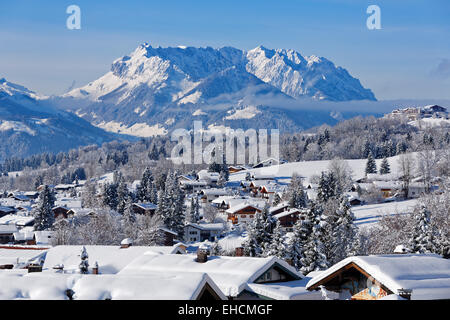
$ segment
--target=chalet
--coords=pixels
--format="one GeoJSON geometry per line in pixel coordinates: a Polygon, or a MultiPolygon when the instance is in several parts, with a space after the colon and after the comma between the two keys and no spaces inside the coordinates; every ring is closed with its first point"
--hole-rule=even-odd
{"type": "Polygon", "coordinates": [[[294,208],[290,209],[280,213],[279,213],[273,216],[273,217],[279,221],[280,221],[280,225],[288,232],[291,232],[294,225],[299,219],[304,219],[304,216],[302,211],[298,209],[294,208]]]}
{"type": "Polygon", "coordinates": [[[75,185],[71,184],[59,184],[55,186],[54,189],[57,192],[61,192],[68,191],[76,187],[75,185]]]}
{"type": "Polygon", "coordinates": [[[408,189],[408,197],[411,198],[417,198],[422,195],[428,191],[424,184],[422,183],[417,182],[413,182],[409,184],[408,189]]]}
{"type": "Polygon", "coordinates": [[[159,227],[158,230],[162,231],[164,235],[164,246],[172,247],[174,245],[174,241],[178,236],[179,235],[175,232],[171,230],[164,227],[159,227]]]}
{"type": "Polygon", "coordinates": [[[0,225],[0,243],[3,244],[10,243],[14,242],[14,233],[18,231],[17,227],[14,225],[0,225]]]}
{"type": "Polygon", "coordinates": [[[282,202],[276,206],[272,207],[269,209],[269,213],[273,216],[277,214],[281,213],[288,210],[289,208],[289,204],[286,202],[282,202]]]}
{"type": "MultiPolygon", "coordinates": [[[[117,274],[122,275],[128,275],[141,276],[150,275],[156,273],[171,273],[188,275],[198,273],[206,273],[229,299],[274,299],[276,298],[262,292],[277,291],[275,290],[264,290],[264,285],[271,285],[276,284],[280,286],[278,291],[288,290],[288,288],[304,293],[309,294],[304,287],[293,287],[293,283],[298,284],[296,281],[303,279],[302,275],[286,262],[275,257],[260,258],[219,256],[209,257],[207,253],[203,250],[198,250],[196,258],[191,255],[176,255],[148,254],[142,255],[130,263],[117,274]],[[249,286],[253,284],[260,285],[257,292],[256,292],[249,286]]],[[[314,296],[318,293],[311,292],[314,296]]]]}
{"type": "Polygon", "coordinates": [[[95,211],[91,209],[87,208],[72,208],[67,212],[67,216],[70,217],[92,217],[96,215],[95,211]]]}
{"type": "Polygon", "coordinates": [[[258,192],[262,198],[266,199],[267,200],[271,203],[273,201],[275,194],[279,194],[283,193],[286,189],[286,186],[282,186],[274,183],[268,183],[270,184],[265,184],[261,186],[258,188],[258,192]]]}
{"type": "Polygon", "coordinates": [[[186,180],[180,180],[180,185],[183,190],[193,192],[200,190],[208,186],[208,184],[206,181],[186,180]]]}
{"type": "Polygon", "coordinates": [[[24,195],[30,200],[34,200],[38,198],[39,197],[39,193],[35,191],[28,191],[30,192],[25,192],[24,195]]]}
{"type": "Polygon", "coordinates": [[[201,197],[201,199],[204,203],[211,202],[215,199],[221,197],[221,196],[225,196],[230,194],[227,190],[215,188],[212,188],[208,189],[202,189],[199,193],[201,197]]]}
{"type": "Polygon", "coordinates": [[[19,229],[30,226],[33,226],[34,222],[34,217],[29,215],[10,214],[4,216],[0,218],[0,225],[14,225],[19,229]]]}
{"type": "Polygon", "coordinates": [[[15,208],[8,206],[0,206],[0,217],[6,216],[7,215],[12,214],[16,212],[15,208]]]}
{"type": "Polygon", "coordinates": [[[215,172],[210,172],[207,170],[200,170],[197,174],[198,181],[204,181],[209,185],[215,185],[217,182],[219,178],[219,173],[215,172]]]}
{"type": "Polygon", "coordinates": [[[230,220],[233,224],[244,223],[252,221],[256,213],[259,212],[259,214],[262,210],[258,207],[254,205],[247,202],[243,202],[243,203],[237,205],[229,208],[229,209],[225,211],[228,215],[228,220],[230,220]]]}
{"type": "Polygon", "coordinates": [[[235,165],[237,166],[230,166],[228,167],[229,173],[235,173],[245,170],[247,170],[247,168],[243,166],[235,165]]]}
{"type": "Polygon", "coordinates": [[[265,160],[264,160],[253,166],[253,168],[260,168],[277,165],[286,163],[286,161],[278,159],[273,158],[269,158],[265,160]]]}
{"type": "Polygon", "coordinates": [[[397,191],[401,189],[401,184],[397,181],[373,181],[372,183],[374,187],[382,193],[384,198],[387,198],[393,196],[397,191]]]}
{"type": "Polygon", "coordinates": [[[152,203],[133,203],[133,210],[135,214],[148,215],[152,216],[156,211],[157,207],[158,206],[152,203]]]}
{"type": "Polygon", "coordinates": [[[367,300],[375,300],[384,298],[391,295],[396,295],[406,299],[420,300],[441,299],[450,299],[450,260],[434,254],[391,254],[387,255],[355,256],[347,258],[329,268],[311,279],[306,286],[307,290],[319,290],[322,286],[327,290],[338,293],[338,299],[367,300]]]}
{"type": "Polygon", "coordinates": [[[190,223],[184,226],[184,239],[189,242],[202,242],[206,240],[210,241],[214,241],[217,236],[218,238],[224,229],[224,225],[221,223],[190,223]]]}
{"type": "Polygon", "coordinates": [[[56,207],[52,208],[52,211],[54,214],[55,219],[59,218],[57,217],[62,217],[66,219],[68,216],[69,208],[68,208],[64,206],[54,206],[56,207]]]}

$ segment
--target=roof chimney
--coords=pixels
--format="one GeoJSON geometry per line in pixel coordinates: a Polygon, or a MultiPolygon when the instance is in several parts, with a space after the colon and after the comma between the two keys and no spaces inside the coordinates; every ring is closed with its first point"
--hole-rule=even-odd
{"type": "Polygon", "coordinates": [[[205,244],[201,244],[203,245],[200,245],[197,251],[197,259],[196,261],[200,263],[204,263],[207,262],[208,258],[209,250],[209,246],[205,244]]]}
{"type": "Polygon", "coordinates": [[[399,296],[408,300],[411,300],[412,291],[414,290],[410,289],[405,289],[401,288],[403,289],[398,289],[398,294],[399,296]]]}

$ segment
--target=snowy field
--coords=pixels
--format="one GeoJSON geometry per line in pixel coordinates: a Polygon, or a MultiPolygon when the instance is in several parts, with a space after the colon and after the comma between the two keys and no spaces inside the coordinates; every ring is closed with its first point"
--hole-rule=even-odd
{"type": "Polygon", "coordinates": [[[417,199],[412,199],[410,200],[402,201],[385,203],[377,204],[372,204],[360,206],[355,206],[351,208],[351,209],[355,216],[355,224],[361,227],[371,227],[380,220],[382,216],[387,215],[405,214],[413,212],[414,207],[417,203],[417,199]]]}
{"type": "MultiPolygon", "coordinates": [[[[230,181],[238,181],[245,180],[246,173],[267,176],[272,176],[279,179],[287,178],[287,183],[294,173],[296,173],[300,176],[305,178],[304,183],[308,184],[313,176],[320,176],[321,172],[327,170],[331,161],[332,160],[322,160],[318,161],[309,161],[295,162],[272,166],[261,168],[245,170],[230,175],[230,181]]],[[[349,160],[345,160],[353,173],[352,178],[356,180],[364,178],[367,159],[351,159],[349,160]]],[[[391,173],[396,174],[399,172],[399,156],[388,157],[389,166],[390,164],[391,173]]],[[[377,168],[381,166],[382,159],[376,159],[377,168]]],[[[416,157],[416,153],[411,153],[412,157],[416,157]]]]}

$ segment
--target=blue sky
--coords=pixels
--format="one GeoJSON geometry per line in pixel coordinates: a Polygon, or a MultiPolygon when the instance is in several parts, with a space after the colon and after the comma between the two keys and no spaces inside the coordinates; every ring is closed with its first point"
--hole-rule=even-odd
{"type": "Polygon", "coordinates": [[[83,85],[108,72],[112,61],[133,51],[140,43],[147,42],[155,46],[232,46],[247,50],[260,45],[270,48],[294,48],[304,55],[316,54],[332,60],[336,65],[344,67],[354,76],[360,79],[363,85],[373,90],[378,99],[450,99],[450,1],[401,0],[373,1],[356,0],[256,1],[173,0],[161,1],[84,1],[76,0],[68,1],[54,0],[26,1],[0,1],[0,76],[45,94],[61,94],[75,81],[77,86],[83,85]],[[81,30],[67,30],[66,25],[66,7],[76,3],[81,9],[81,30]],[[381,30],[370,30],[366,29],[367,6],[376,3],[381,9],[381,30]]]}

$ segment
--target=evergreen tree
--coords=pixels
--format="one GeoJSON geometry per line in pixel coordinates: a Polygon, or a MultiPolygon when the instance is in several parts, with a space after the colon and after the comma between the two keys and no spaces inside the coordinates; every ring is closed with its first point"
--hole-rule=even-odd
{"type": "Polygon", "coordinates": [[[365,171],[366,175],[369,174],[376,174],[377,172],[376,163],[373,157],[372,151],[371,153],[370,151],[367,160],[366,167],[365,171]]]}
{"type": "Polygon", "coordinates": [[[121,214],[125,213],[124,212],[127,200],[131,197],[130,193],[123,177],[122,174],[119,174],[117,188],[117,211],[121,214]]]}
{"type": "Polygon", "coordinates": [[[221,188],[225,187],[226,183],[225,171],[221,171],[219,175],[219,177],[216,184],[217,184],[218,187],[221,188]]]}
{"type": "Polygon", "coordinates": [[[146,168],[144,172],[140,183],[136,191],[136,196],[137,200],[146,203],[150,202],[151,203],[156,204],[157,202],[157,188],[154,182],[154,179],[152,174],[149,168],[146,168]]]}
{"type": "Polygon", "coordinates": [[[177,172],[170,172],[167,176],[166,183],[166,188],[164,192],[161,192],[158,198],[158,207],[157,212],[162,220],[164,225],[171,230],[178,233],[179,236],[182,236],[185,219],[185,211],[184,201],[185,195],[180,187],[177,172]]]}
{"type": "Polygon", "coordinates": [[[52,209],[54,206],[55,200],[55,196],[53,190],[47,185],[45,185],[43,190],[40,192],[37,207],[33,211],[33,215],[35,220],[34,225],[34,230],[39,231],[46,230],[52,227],[55,220],[54,215],[52,209]]]}
{"type": "Polygon", "coordinates": [[[191,201],[190,212],[189,210],[188,220],[186,221],[193,223],[198,223],[198,222],[200,219],[200,213],[199,211],[200,207],[199,203],[198,196],[192,196],[191,201]]]}
{"type": "Polygon", "coordinates": [[[254,257],[259,257],[263,254],[264,246],[266,242],[267,238],[267,234],[264,227],[265,226],[264,221],[261,214],[257,212],[254,219],[247,226],[247,233],[248,237],[243,243],[244,252],[247,256],[254,257]]]}
{"type": "Polygon", "coordinates": [[[83,245],[82,250],[80,255],[81,261],[79,265],[79,270],[81,274],[88,274],[88,269],[89,265],[88,260],[88,254],[85,247],[83,245]]]}
{"type": "Polygon", "coordinates": [[[266,248],[264,254],[264,256],[275,256],[281,259],[286,259],[287,257],[287,250],[284,239],[284,233],[281,225],[279,221],[280,220],[277,220],[276,225],[273,231],[272,239],[271,241],[266,248]]]}
{"type": "Polygon", "coordinates": [[[336,263],[345,258],[349,256],[355,249],[355,243],[357,239],[357,230],[354,224],[354,216],[349,203],[347,197],[342,197],[339,208],[336,212],[337,219],[333,225],[330,223],[327,225],[332,227],[331,236],[329,240],[332,244],[333,249],[332,252],[332,257],[328,257],[331,263],[336,263]]]}
{"type": "Polygon", "coordinates": [[[128,238],[135,238],[135,234],[136,216],[133,207],[133,202],[131,197],[127,197],[126,203],[123,216],[123,225],[125,236],[128,238]]]}
{"type": "Polygon", "coordinates": [[[211,247],[210,252],[211,255],[214,256],[219,256],[223,254],[223,250],[218,241],[218,238],[216,237],[214,242],[211,247]]]}
{"type": "Polygon", "coordinates": [[[325,249],[324,242],[327,241],[325,232],[326,224],[322,216],[322,212],[321,207],[313,203],[310,210],[308,211],[307,218],[311,223],[311,232],[308,238],[306,246],[304,249],[304,258],[302,261],[302,266],[301,271],[305,274],[314,271],[327,269],[330,265],[328,261],[325,253],[325,249]]]}
{"type": "Polygon", "coordinates": [[[293,232],[287,243],[287,257],[292,261],[292,265],[298,270],[303,272],[305,268],[305,250],[308,243],[308,240],[312,231],[312,226],[310,222],[306,219],[304,220],[298,219],[293,228],[293,232]]]}
{"type": "Polygon", "coordinates": [[[117,210],[118,203],[117,184],[115,183],[106,183],[103,188],[103,192],[102,196],[103,200],[103,204],[108,206],[109,208],[113,210],[117,210]]]}
{"type": "Polygon", "coordinates": [[[390,173],[390,166],[388,161],[386,157],[384,157],[381,164],[379,173],[383,175],[383,174],[387,174],[390,173]]]}
{"type": "Polygon", "coordinates": [[[274,207],[278,206],[282,201],[281,197],[280,197],[279,193],[275,193],[275,194],[272,204],[274,207]]]}
{"type": "Polygon", "coordinates": [[[292,177],[291,182],[288,189],[289,205],[292,208],[305,208],[307,205],[306,194],[305,194],[301,178],[294,174],[292,177]]]}
{"type": "Polygon", "coordinates": [[[433,228],[430,221],[430,211],[427,209],[425,204],[421,204],[420,207],[415,210],[413,214],[414,224],[412,234],[410,241],[411,251],[414,253],[434,253],[439,250],[436,247],[433,231],[433,228]]]}
{"type": "Polygon", "coordinates": [[[322,172],[319,181],[318,189],[317,198],[319,202],[324,203],[328,201],[330,199],[336,196],[337,182],[333,172],[322,172]]]}

